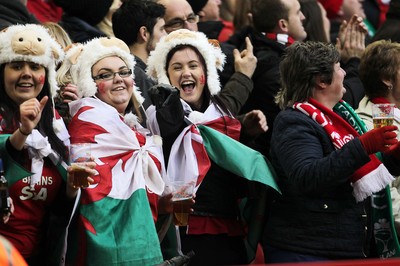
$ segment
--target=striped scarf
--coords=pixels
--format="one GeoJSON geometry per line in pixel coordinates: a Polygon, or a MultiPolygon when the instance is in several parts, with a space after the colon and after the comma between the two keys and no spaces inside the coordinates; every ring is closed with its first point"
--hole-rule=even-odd
{"type": "MultiPolygon", "coordinates": [[[[323,127],[325,131],[330,137],[332,142],[336,149],[340,149],[348,142],[362,134],[358,118],[352,109],[341,110],[346,120],[311,97],[308,102],[299,103],[295,103],[293,108],[307,115],[323,127]]],[[[370,161],[355,171],[355,172],[350,178],[353,188],[353,193],[355,198],[359,202],[372,195],[372,193],[380,191],[393,181],[393,177],[375,155],[370,155],[370,161]]],[[[337,108],[341,109],[345,106],[343,103],[337,108]]]]}

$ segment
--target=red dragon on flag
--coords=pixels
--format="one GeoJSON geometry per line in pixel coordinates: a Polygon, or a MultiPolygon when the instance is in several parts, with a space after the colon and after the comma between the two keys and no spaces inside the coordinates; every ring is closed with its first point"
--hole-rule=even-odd
{"type": "Polygon", "coordinates": [[[82,195],[79,210],[78,235],[78,243],[70,244],[74,248],[68,250],[67,259],[74,261],[75,265],[115,265],[121,262],[132,265],[153,265],[161,262],[162,258],[159,243],[152,216],[146,190],[159,195],[163,192],[164,184],[159,168],[164,169],[160,166],[163,161],[161,146],[156,136],[146,136],[144,145],[139,139],[144,137],[124,123],[123,119],[113,107],[95,98],[84,98],[70,104],[72,119],[69,125],[69,129],[71,133],[71,143],[91,143],[91,154],[95,159],[98,175],[94,176],[94,182],[87,188],[82,190],[82,195]]]}

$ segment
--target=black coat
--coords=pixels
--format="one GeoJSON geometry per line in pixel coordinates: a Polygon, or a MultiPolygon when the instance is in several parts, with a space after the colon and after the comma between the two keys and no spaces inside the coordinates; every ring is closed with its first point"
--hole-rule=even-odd
{"type": "MultiPolygon", "coordinates": [[[[193,215],[206,216],[223,217],[236,219],[238,215],[237,199],[244,196],[247,182],[242,178],[237,176],[231,172],[222,168],[211,160],[211,166],[203,180],[201,185],[196,193],[196,202],[193,206],[194,211],[193,215]]],[[[156,109],[156,117],[163,143],[163,150],[165,163],[167,166],[172,146],[178,136],[187,125],[184,118],[185,114],[183,109],[178,90],[172,86],[160,84],[155,86],[149,90],[149,94],[156,109]]],[[[225,91],[224,95],[219,95],[221,100],[225,103],[225,97],[233,98],[241,96],[233,90],[231,91],[225,91]]],[[[233,76],[241,75],[240,73],[233,76]]]]}
{"type": "MultiPolygon", "coordinates": [[[[266,133],[262,134],[249,145],[260,152],[269,157],[269,153],[271,136],[274,126],[274,120],[280,111],[279,107],[275,104],[275,97],[281,86],[279,65],[284,54],[286,46],[275,41],[268,39],[263,35],[250,27],[246,27],[241,31],[237,32],[229,39],[228,43],[240,49],[244,48],[246,35],[250,38],[254,48],[254,53],[258,60],[256,69],[252,79],[254,83],[254,87],[252,92],[240,112],[243,114],[255,109],[261,110],[266,116],[269,129],[266,133]]],[[[344,85],[346,92],[343,99],[351,105],[355,110],[365,94],[363,85],[358,76],[358,68],[360,60],[356,58],[352,58],[346,63],[342,63],[342,67],[347,73],[344,81],[344,85]]]]}
{"type": "Polygon", "coordinates": [[[244,48],[246,35],[250,38],[254,48],[254,53],[257,58],[257,66],[254,74],[252,78],[254,85],[253,90],[240,112],[243,114],[255,109],[261,110],[266,116],[269,129],[266,133],[260,135],[250,146],[255,149],[268,156],[270,144],[271,133],[273,129],[273,124],[276,116],[280,110],[273,100],[280,87],[280,78],[279,65],[284,52],[285,46],[275,41],[270,40],[266,38],[262,34],[257,32],[248,26],[243,31],[235,33],[228,42],[240,49],[244,48]]]}
{"type": "MultiPolygon", "coordinates": [[[[352,194],[353,189],[348,178],[359,168],[371,160],[357,137],[350,141],[339,150],[335,149],[328,135],[322,127],[311,118],[300,112],[290,108],[277,115],[271,143],[271,161],[279,177],[278,183],[283,195],[278,197],[271,203],[269,217],[266,224],[263,239],[266,244],[274,246],[278,248],[305,254],[337,259],[348,258],[362,258],[369,253],[369,245],[371,238],[371,232],[366,228],[372,228],[368,213],[370,204],[369,199],[358,204],[352,194]]],[[[399,168],[391,158],[384,156],[385,165],[391,173],[395,175],[399,173],[399,168]]]]}
{"type": "Polygon", "coordinates": [[[64,14],[59,22],[59,23],[68,34],[73,42],[77,42],[82,43],[92,40],[93,38],[106,37],[107,35],[95,27],[89,24],[85,21],[77,17],[71,16],[64,14]]]}
{"type": "Polygon", "coordinates": [[[157,83],[149,77],[146,73],[145,71],[146,71],[147,66],[139,57],[135,56],[135,59],[136,63],[134,69],[134,78],[136,86],[138,87],[141,92],[142,97],[144,98],[143,106],[146,110],[151,104],[151,100],[149,95],[148,92],[149,89],[157,83]]]}
{"type": "Polygon", "coordinates": [[[0,0],[0,31],[7,27],[12,25],[19,24],[26,24],[28,23],[39,24],[39,22],[34,15],[29,12],[25,5],[20,2],[21,1],[0,0]]]}

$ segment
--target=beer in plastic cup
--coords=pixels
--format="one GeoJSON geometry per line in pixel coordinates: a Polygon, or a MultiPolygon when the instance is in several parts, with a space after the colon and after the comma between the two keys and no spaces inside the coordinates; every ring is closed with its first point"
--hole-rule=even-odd
{"type": "Polygon", "coordinates": [[[394,119],[394,109],[395,105],[393,104],[386,103],[384,104],[373,104],[372,106],[372,110],[373,122],[374,128],[379,128],[385,126],[393,125],[394,119]]]}
{"type": "Polygon", "coordinates": [[[188,223],[188,219],[190,211],[191,206],[193,205],[192,200],[195,185],[195,181],[191,180],[192,181],[173,181],[168,184],[171,188],[173,196],[172,198],[173,204],[173,212],[174,224],[178,226],[186,226],[188,223]]]}
{"type": "Polygon", "coordinates": [[[89,175],[85,170],[85,164],[83,163],[90,161],[91,157],[91,152],[90,143],[78,143],[70,145],[70,164],[72,172],[71,172],[70,176],[74,188],[86,188],[90,185],[87,179],[89,175]]]}

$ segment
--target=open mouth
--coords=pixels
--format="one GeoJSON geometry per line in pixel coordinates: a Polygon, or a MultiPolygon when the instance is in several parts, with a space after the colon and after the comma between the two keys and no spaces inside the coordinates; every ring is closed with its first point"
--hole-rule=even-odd
{"type": "Polygon", "coordinates": [[[185,81],[187,82],[183,82],[181,85],[181,89],[185,92],[187,93],[193,91],[193,90],[195,87],[195,83],[192,81],[185,81]]]}

